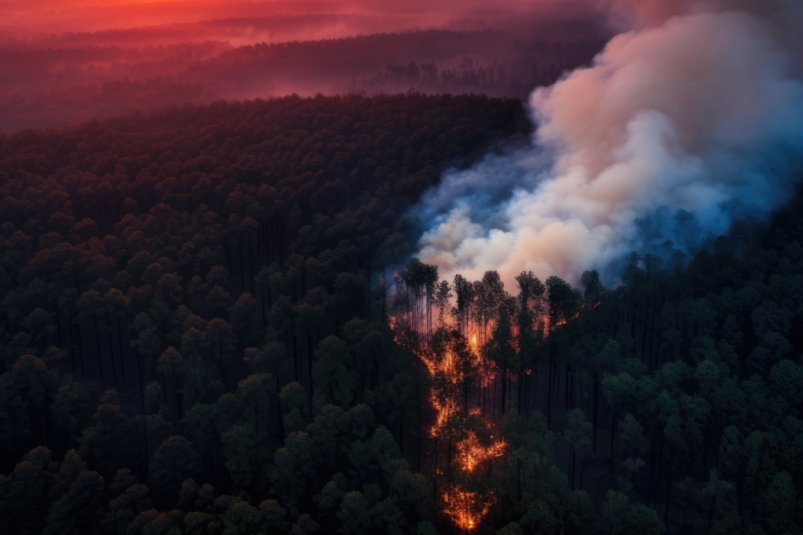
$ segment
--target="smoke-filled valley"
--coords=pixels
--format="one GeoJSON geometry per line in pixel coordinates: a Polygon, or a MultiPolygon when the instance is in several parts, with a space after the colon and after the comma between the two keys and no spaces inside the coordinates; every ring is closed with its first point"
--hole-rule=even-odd
{"type": "Polygon", "coordinates": [[[803,69],[802,10],[796,0],[447,1],[162,2],[11,0],[0,8],[0,535],[380,535],[794,535],[803,523],[803,69]]]}

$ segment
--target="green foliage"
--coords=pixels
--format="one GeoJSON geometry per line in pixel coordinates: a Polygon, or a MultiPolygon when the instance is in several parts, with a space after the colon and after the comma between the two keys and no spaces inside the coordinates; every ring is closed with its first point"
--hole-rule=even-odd
{"type": "Polygon", "coordinates": [[[359,375],[354,368],[353,358],[344,341],[334,336],[322,340],[315,354],[316,360],[313,366],[313,407],[318,409],[328,404],[334,404],[347,409],[353,404],[359,384],[359,375]]]}
{"type": "Polygon", "coordinates": [[[510,535],[798,533],[803,462],[803,291],[803,200],[800,196],[765,227],[738,227],[687,264],[634,255],[627,260],[619,287],[606,290],[593,270],[580,277],[582,292],[555,276],[543,283],[528,271],[517,276],[518,294],[510,295],[496,272],[486,272],[480,281],[439,281],[436,268],[409,258],[415,238],[414,222],[401,217],[446,166],[464,167],[499,139],[521,131],[521,103],[478,96],[426,96],[412,94],[369,98],[357,96],[215,104],[55,132],[24,132],[0,139],[0,532],[16,533],[221,534],[293,533],[435,533],[452,529],[441,513],[443,485],[456,482],[454,443],[431,439],[427,393],[462,401],[449,432],[475,431],[482,442],[499,433],[507,443],[504,454],[485,463],[472,488],[495,499],[478,532],[510,535]],[[413,316],[417,330],[431,341],[432,359],[454,359],[454,375],[429,377],[418,358],[395,342],[386,319],[400,310],[413,316]],[[482,380],[471,374],[476,346],[494,371],[482,380]],[[393,268],[406,263],[395,298],[386,294],[393,268]],[[481,416],[466,409],[477,398],[481,416]]]}
{"type": "Polygon", "coordinates": [[[151,462],[149,480],[150,486],[154,491],[169,494],[177,494],[181,487],[182,482],[195,476],[200,472],[200,457],[192,448],[192,443],[181,436],[173,436],[166,439],[155,452],[151,462]]]}
{"type": "Polygon", "coordinates": [[[627,496],[613,490],[607,492],[604,508],[604,517],[608,526],[609,533],[618,534],[643,533],[653,535],[660,535],[664,533],[665,529],[656,512],[641,504],[631,503],[627,496]]]}
{"type": "Polygon", "coordinates": [[[565,435],[571,444],[575,453],[581,458],[587,455],[591,450],[592,424],[586,420],[583,410],[579,408],[575,408],[567,413],[567,425],[565,431],[565,435]]]}

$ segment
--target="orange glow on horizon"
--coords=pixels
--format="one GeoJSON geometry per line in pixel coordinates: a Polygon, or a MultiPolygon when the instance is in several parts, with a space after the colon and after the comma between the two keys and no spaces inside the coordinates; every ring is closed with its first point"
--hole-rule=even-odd
{"type": "MultiPolygon", "coordinates": [[[[491,7],[482,0],[446,0],[434,3],[423,0],[274,0],[270,1],[184,0],[11,0],[0,3],[1,32],[16,39],[35,36],[125,29],[226,20],[284,16],[333,15],[366,17],[366,26],[339,28],[334,22],[328,25],[331,38],[373,33],[436,28],[448,28],[456,23],[487,24],[496,19],[505,20],[514,15],[525,15],[544,20],[564,19],[586,9],[580,1],[554,0],[525,1],[521,0],[504,0],[491,7]]],[[[326,33],[314,30],[307,38],[325,38],[326,33]]],[[[202,42],[208,37],[200,34],[195,42],[202,42]]],[[[260,42],[265,36],[260,36],[251,43],[260,42]]],[[[303,34],[292,39],[306,40],[303,34]]]]}
{"type": "MultiPolygon", "coordinates": [[[[456,84],[437,73],[460,73],[467,52],[479,66],[497,58],[500,66],[520,62],[515,42],[499,43],[495,32],[530,32],[530,23],[544,23],[543,39],[556,42],[587,37],[579,26],[573,30],[548,23],[565,19],[565,0],[503,0],[492,7],[482,0],[445,0],[435,3],[421,0],[0,0],[0,63],[7,75],[0,91],[0,132],[11,132],[26,128],[68,127],[140,111],[149,112],[190,103],[202,105],[221,100],[262,99],[296,94],[305,97],[365,92],[369,94],[402,92],[414,87],[425,92],[442,92],[456,84]],[[403,59],[404,65],[437,63],[436,76],[420,76],[392,70],[392,58],[403,59]],[[483,48],[465,40],[463,32],[491,30],[480,39],[483,48]]],[[[499,92],[512,97],[511,90],[494,75],[465,87],[465,91],[499,92]]]]}

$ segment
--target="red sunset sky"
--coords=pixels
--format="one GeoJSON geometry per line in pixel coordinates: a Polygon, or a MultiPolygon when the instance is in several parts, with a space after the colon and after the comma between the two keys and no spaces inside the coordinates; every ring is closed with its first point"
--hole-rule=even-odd
{"type": "Polygon", "coordinates": [[[536,85],[553,81],[564,71],[590,60],[606,40],[605,30],[589,7],[605,0],[450,0],[434,2],[427,0],[283,0],[268,2],[167,0],[159,2],[130,0],[0,0],[0,133],[28,127],[67,126],[132,112],[221,99],[264,98],[294,93],[301,95],[407,91],[412,88],[428,92],[481,92],[489,94],[524,97],[536,85]]]}
{"type": "MultiPolygon", "coordinates": [[[[202,2],[179,0],[157,2],[130,0],[11,0],[0,3],[0,32],[7,37],[30,37],[37,34],[95,32],[103,30],[191,23],[218,19],[235,19],[328,14],[361,16],[366,19],[366,32],[435,27],[474,23],[484,19],[487,24],[513,16],[534,15],[545,18],[564,16],[572,11],[581,3],[569,0],[504,0],[492,2],[473,0],[464,1],[388,0],[375,1],[363,0],[312,0],[267,2],[213,1],[202,2]]],[[[313,31],[309,36],[298,35],[299,39],[318,37],[313,31]]]]}

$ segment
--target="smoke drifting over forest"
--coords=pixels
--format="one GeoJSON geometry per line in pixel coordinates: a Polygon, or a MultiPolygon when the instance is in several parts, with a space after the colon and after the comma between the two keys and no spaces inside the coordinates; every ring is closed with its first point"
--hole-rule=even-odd
{"type": "Polygon", "coordinates": [[[515,274],[528,269],[543,277],[556,274],[576,282],[583,270],[597,268],[613,282],[615,262],[635,249],[667,257],[689,251],[707,238],[726,231],[736,217],[763,217],[789,197],[795,181],[795,159],[803,149],[803,91],[798,30],[803,20],[803,8],[798,2],[782,1],[648,2],[616,3],[613,19],[636,28],[616,36],[589,68],[578,69],[550,88],[535,89],[530,98],[531,115],[538,128],[529,150],[491,157],[473,169],[447,175],[440,186],[425,197],[416,213],[431,225],[420,241],[421,261],[438,265],[445,276],[460,272],[472,280],[487,270],[497,269],[511,288],[515,274]]]}

